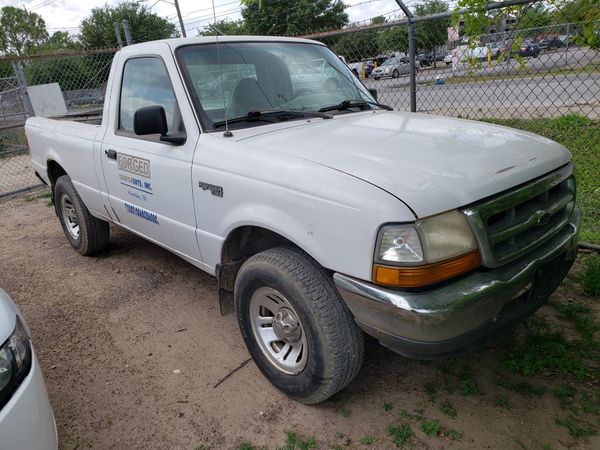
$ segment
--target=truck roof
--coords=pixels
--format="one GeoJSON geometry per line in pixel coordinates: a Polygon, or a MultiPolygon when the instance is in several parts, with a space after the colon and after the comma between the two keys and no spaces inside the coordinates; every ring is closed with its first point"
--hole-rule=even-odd
{"type": "MultiPolygon", "coordinates": [[[[198,37],[173,38],[146,42],[123,47],[121,51],[125,53],[137,53],[151,50],[156,44],[165,43],[170,46],[173,50],[179,47],[192,44],[208,44],[217,42],[217,36],[200,36],[198,37]]],[[[222,43],[229,42],[288,42],[307,43],[325,45],[320,42],[307,39],[291,37],[269,36],[237,36],[218,36],[218,42],[222,43]]]]}

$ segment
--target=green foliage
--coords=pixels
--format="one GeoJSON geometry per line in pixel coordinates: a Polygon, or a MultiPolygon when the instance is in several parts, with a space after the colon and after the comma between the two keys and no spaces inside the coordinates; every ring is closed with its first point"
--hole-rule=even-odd
{"type": "Polygon", "coordinates": [[[583,291],[586,296],[595,297],[600,296],[600,256],[596,255],[592,255],[586,259],[585,267],[580,279],[583,291]]]}
{"type": "Polygon", "coordinates": [[[570,414],[562,418],[556,418],[555,423],[568,429],[570,435],[574,438],[579,438],[593,436],[598,434],[597,429],[589,424],[571,414],[570,414]]]}
{"type": "Polygon", "coordinates": [[[340,413],[342,417],[347,418],[351,417],[351,412],[349,410],[343,409],[342,409],[340,413]]]}
{"type": "Polygon", "coordinates": [[[384,411],[388,412],[394,409],[393,404],[389,403],[384,403],[383,406],[384,411]]]}
{"type": "Polygon", "coordinates": [[[207,28],[201,31],[198,31],[198,36],[204,36],[225,35],[242,35],[247,33],[245,25],[242,20],[232,21],[226,19],[224,20],[220,20],[215,23],[210,24],[207,28]]]}
{"type": "Polygon", "coordinates": [[[433,419],[435,420],[426,421],[422,421],[420,424],[420,428],[427,436],[431,437],[438,436],[441,427],[438,419],[433,419]]]}
{"type": "MultiPolygon", "coordinates": [[[[448,37],[447,29],[451,24],[450,18],[444,18],[418,23],[415,27],[415,32],[416,48],[424,50],[435,50],[435,47],[446,44],[448,37]]],[[[440,0],[427,0],[426,2],[415,6],[414,16],[425,16],[448,11],[448,6],[447,2],[440,0]]]]}
{"type": "Polygon", "coordinates": [[[495,406],[503,409],[510,410],[512,409],[512,404],[509,398],[503,395],[500,395],[495,398],[495,406]]]}
{"type": "Polygon", "coordinates": [[[297,433],[292,431],[287,431],[286,434],[287,437],[285,446],[280,450],[297,450],[295,449],[304,450],[308,450],[316,447],[316,442],[314,437],[308,437],[297,433]]]}
{"type": "Polygon", "coordinates": [[[452,419],[456,418],[458,413],[457,412],[456,408],[451,404],[449,400],[447,400],[441,404],[440,409],[441,412],[448,417],[452,418],[452,419]]]}
{"type": "Polygon", "coordinates": [[[576,394],[575,388],[571,385],[564,383],[557,387],[552,391],[554,395],[559,401],[561,408],[565,409],[571,405],[576,394]]]}
{"type": "Polygon", "coordinates": [[[171,37],[175,32],[175,25],[153,13],[150,8],[138,2],[123,2],[114,7],[108,5],[92,9],[91,14],[81,22],[80,41],[84,47],[90,49],[115,47],[117,43],[114,27],[114,23],[121,24],[124,19],[129,21],[132,39],[135,43],[171,37]]]}
{"type": "Polygon", "coordinates": [[[538,397],[543,395],[546,389],[542,388],[538,388],[525,381],[516,382],[506,378],[501,378],[497,381],[497,385],[504,388],[515,392],[523,398],[530,399],[534,397],[538,397]]]}
{"type": "Polygon", "coordinates": [[[476,395],[480,393],[479,387],[477,385],[475,381],[469,373],[465,373],[461,376],[460,387],[460,391],[463,396],[471,396],[476,395]]]}
{"type": "Polygon", "coordinates": [[[360,31],[362,32],[351,33],[342,35],[332,47],[332,50],[339,55],[343,55],[346,59],[351,61],[356,60],[360,60],[373,57],[379,54],[379,42],[377,38],[377,32],[373,31],[360,31]]]}
{"type": "Polygon", "coordinates": [[[413,432],[409,424],[402,424],[401,425],[395,426],[390,425],[387,430],[387,434],[391,437],[393,442],[396,446],[400,448],[404,446],[413,436],[413,432]]]}
{"type": "Polygon", "coordinates": [[[372,436],[368,435],[363,435],[360,440],[361,444],[366,445],[371,445],[373,442],[374,441],[372,436]]]}
{"type": "Polygon", "coordinates": [[[434,383],[426,383],[424,386],[425,391],[431,403],[435,403],[437,399],[437,389],[434,383]]]}
{"type": "Polygon", "coordinates": [[[8,54],[23,55],[27,53],[34,47],[43,43],[48,39],[48,35],[45,23],[41,16],[32,12],[28,13],[26,10],[10,6],[5,6],[0,11],[0,51],[8,54]]]}
{"type": "Polygon", "coordinates": [[[408,52],[408,27],[403,25],[384,29],[378,32],[377,37],[379,48],[381,53],[390,52],[408,52]]]}
{"type": "Polygon", "coordinates": [[[249,34],[268,35],[285,35],[289,36],[305,34],[322,30],[338,29],[348,23],[348,16],[345,10],[345,6],[342,0],[247,0],[242,3],[242,16],[245,22],[246,29],[249,34]]]}
{"type": "MultiPolygon", "coordinates": [[[[572,322],[576,330],[584,340],[588,342],[593,340],[595,333],[599,328],[595,320],[595,315],[593,311],[589,306],[573,302],[568,302],[550,301],[550,305],[559,313],[559,319],[566,320],[572,322]]],[[[582,281],[587,273],[586,271],[582,276],[581,281],[582,281]]]]}

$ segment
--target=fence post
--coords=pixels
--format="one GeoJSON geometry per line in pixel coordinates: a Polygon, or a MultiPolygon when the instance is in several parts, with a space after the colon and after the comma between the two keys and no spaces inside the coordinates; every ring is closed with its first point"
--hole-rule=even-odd
{"type": "Polygon", "coordinates": [[[119,47],[119,48],[123,48],[123,42],[121,36],[119,24],[116,22],[114,23],[113,23],[117,40],[119,47]]]}
{"type": "Polygon", "coordinates": [[[22,65],[20,61],[13,61],[12,65],[19,87],[19,94],[20,100],[24,110],[25,115],[28,117],[33,116],[34,114],[33,108],[27,92],[27,82],[23,70],[22,65]]]}
{"type": "Polygon", "coordinates": [[[408,25],[408,43],[410,79],[409,83],[410,85],[410,108],[411,112],[417,112],[416,99],[416,70],[415,57],[416,53],[415,42],[415,30],[414,16],[402,0],[397,0],[395,1],[407,17],[408,25]]]}
{"type": "Polygon", "coordinates": [[[127,45],[131,45],[132,43],[132,39],[130,31],[129,24],[128,20],[124,19],[122,22],[126,40],[127,45]]]}

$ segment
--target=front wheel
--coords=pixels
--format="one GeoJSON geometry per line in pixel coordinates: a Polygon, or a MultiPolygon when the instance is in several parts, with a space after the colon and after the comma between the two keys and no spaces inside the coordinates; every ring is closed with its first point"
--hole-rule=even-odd
{"type": "Polygon", "coordinates": [[[394,69],[393,73],[392,74],[392,78],[397,78],[399,77],[399,73],[397,69],[394,69]]]}
{"type": "Polygon", "coordinates": [[[65,175],[58,178],[54,187],[54,199],[57,213],[65,235],[73,248],[83,255],[89,255],[104,249],[108,246],[109,232],[109,225],[107,222],[92,216],[77,192],[69,176],[65,175]]]}
{"type": "Polygon", "coordinates": [[[346,386],[356,375],[361,365],[364,351],[363,335],[332,283],[331,276],[306,255],[298,250],[287,248],[275,248],[260,253],[248,259],[239,270],[235,286],[235,304],[237,317],[242,336],[250,353],[260,370],[271,383],[285,394],[303,403],[314,404],[325,400],[346,386]]]}

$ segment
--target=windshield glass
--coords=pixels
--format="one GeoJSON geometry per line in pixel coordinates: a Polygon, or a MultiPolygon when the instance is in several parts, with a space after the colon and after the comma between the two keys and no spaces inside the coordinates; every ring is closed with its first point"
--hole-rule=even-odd
{"type": "MultiPolygon", "coordinates": [[[[367,90],[344,63],[326,47],[317,44],[286,42],[225,42],[218,44],[202,44],[183,47],[178,50],[177,55],[194,98],[194,102],[206,128],[210,130],[216,129],[215,125],[227,119],[243,117],[250,112],[263,111],[288,111],[311,112],[338,104],[344,101],[357,102],[364,101],[375,102],[367,90]]],[[[232,124],[232,128],[237,128],[262,125],[266,122],[249,121],[232,124]]]]}

